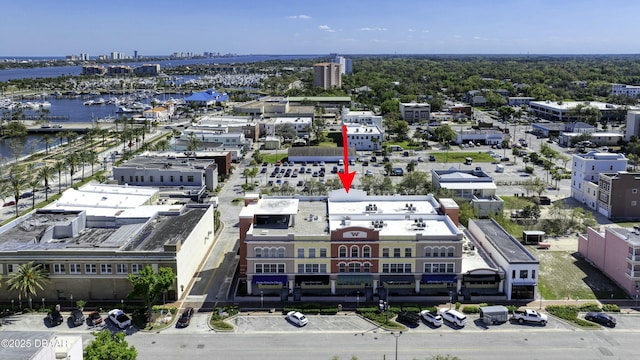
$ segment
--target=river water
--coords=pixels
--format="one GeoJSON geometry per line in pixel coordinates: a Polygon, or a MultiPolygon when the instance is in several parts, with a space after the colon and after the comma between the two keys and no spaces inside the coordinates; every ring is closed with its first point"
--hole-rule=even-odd
{"type": "MultiPolygon", "coordinates": [[[[117,106],[108,104],[89,106],[82,104],[90,98],[77,98],[73,99],[63,98],[56,98],[52,96],[43,99],[31,99],[27,101],[41,101],[45,100],[51,103],[48,116],[60,116],[65,118],[51,122],[85,122],[89,124],[101,118],[110,117],[118,117],[117,106]]],[[[247,55],[243,56],[200,59],[175,59],[151,62],[161,64],[161,68],[198,64],[222,63],[226,64],[237,63],[248,63],[275,60],[309,59],[322,57],[320,55],[247,55]]],[[[66,75],[81,75],[82,66],[62,66],[60,67],[49,67],[22,69],[12,69],[0,70],[0,82],[5,82],[13,79],[36,78],[51,78],[66,75]]],[[[16,148],[23,148],[19,157],[32,154],[38,151],[44,150],[45,146],[39,135],[30,135],[25,138],[22,147],[11,146],[8,139],[0,140],[0,162],[5,162],[16,157],[16,148]]],[[[151,61],[126,63],[126,65],[135,67],[151,61]]],[[[38,116],[38,112],[31,110],[25,110],[24,114],[38,116]]],[[[157,95],[158,99],[165,100],[164,95],[157,95]]],[[[140,101],[148,104],[150,99],[140,101]]],[[[107,100],[109,96],[101,96],[107,100]]]]}

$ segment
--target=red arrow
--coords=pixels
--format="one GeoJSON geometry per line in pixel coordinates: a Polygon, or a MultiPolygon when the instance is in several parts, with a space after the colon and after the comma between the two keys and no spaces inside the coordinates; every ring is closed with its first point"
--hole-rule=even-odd
{"type": "Polygon", "coordinates": [[[348,151],[347,128],[346,125],[342,125],[343,145],[344,166],[345,166],[344,172],[340,171],[338,174],[345,190],[348,193],[355,175],[355,171],[350,173],[348,167],[349,164],[348,151]]]}

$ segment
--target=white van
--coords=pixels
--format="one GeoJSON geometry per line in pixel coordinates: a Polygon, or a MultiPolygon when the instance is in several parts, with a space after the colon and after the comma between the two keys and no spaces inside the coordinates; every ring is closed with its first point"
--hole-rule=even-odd
{"type": "Polygon", "coordinates": [[[501,164],[497,164],[496,167],[496,173],[503,173],[504,171],[504,165],[501,164]]]}
{"type": "Polygon", "coordinates": [[[440,309],[439,312],[443,319],[448,322],[459,328],[464,327],[467,319],[465,315],[455,310],[451,309],[440,309]]]}
{"type": "Polygon", "coordinates": [[[338,162],[339,167],[340,166],[343,166],[344,164],[344,162],[341,158],[338,162]]]}

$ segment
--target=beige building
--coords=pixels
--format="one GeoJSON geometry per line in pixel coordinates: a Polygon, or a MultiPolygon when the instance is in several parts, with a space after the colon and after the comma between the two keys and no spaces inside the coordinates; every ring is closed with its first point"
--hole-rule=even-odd
{"type": "Polygon", "coordinates": [[[313,66],[314,72],[314,76],[313,87],[320,87],[324,89],[328,89],[337,87],[338,88],[342,86],[340,64],[334,63],[318,63],[313,66]]]}
{"type": "MultiPolygon", "coordinates": [[[[168,301],[180,298],[187,289],[202,259],[210,250],[214,242],[213,206],[208,204],[168,205],[149,205],[157,196],[157,189],[117,186],[93,185],[87,189],[71,190],[64,193],[61,200],[50,207],[34,211],[0,228],[0,273],[4,279],[17,271],[19,265],[32,261],[40,263],[51,279],[37,295],[37,301],[73,304],[73,299],[96,300],[124,300],[132,289],[128,280],[128,274],[135,274],[149,264],[155,270],[161,267],[171,267],[176,274],[175,285],[164,297],[168,301]]],[[[14,300],[16,306],[20,300],[27,306],[28,299],[20,299],[17,294],[2,290],[0,297],[2,301],[14,300]]]]}

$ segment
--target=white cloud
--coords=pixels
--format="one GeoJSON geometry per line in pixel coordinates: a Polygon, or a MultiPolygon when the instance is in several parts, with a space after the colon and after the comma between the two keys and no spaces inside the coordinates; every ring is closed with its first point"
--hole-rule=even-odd
{"type": "Polygon", "coordinates": [[[306,15],[302,14],[300,15],[287,16],[287,18],[292,19],[301,19],[306,20],[311,19],[311,16],[306,15]]]}
{"type": "Polygon", "coordinates": [[[335,30],[331,29],[331,27],[327,25],[320,25],[318,28],[321,30],[328,32],[335,32],[335,30]]]}
{"type": "Polygon", "coordinates": [[[361,30],[359,31],[386,31],[389,29],[385,28],[377,27],[372,28],[368,27],[364,27],[359,29],[361,30]]]}
{"type": "Polygon", "coordinates": [[[422,30],[423,33],[429,33],[429,30],[422,30]]]}
{"type": "Polygon", "coordinates": [[[485,40],[485,41],[489,39],[482,37],[478,36],[474,36],[473,39],[476,40],[485,40]]]}
{"type": "Polygon", "coordinates": [[[452,35],[452,37],[458,39],[463,37],[460,35],[454,35],[456,34],[452,35]]]}

